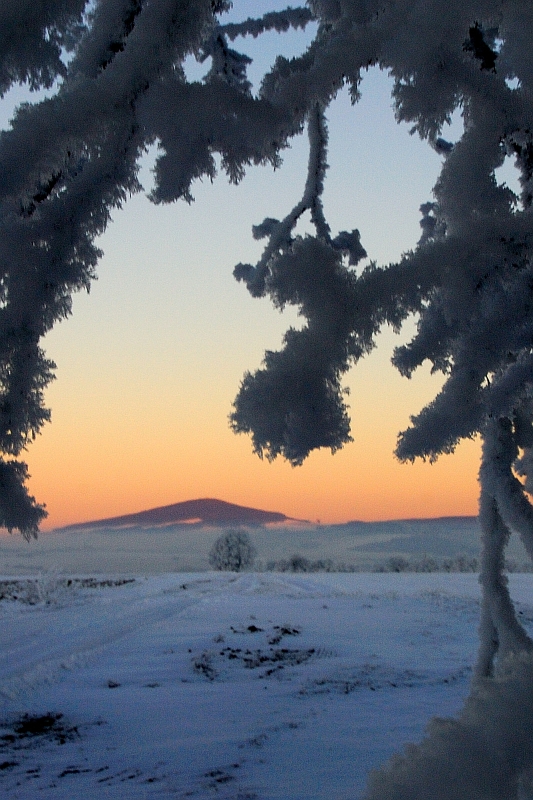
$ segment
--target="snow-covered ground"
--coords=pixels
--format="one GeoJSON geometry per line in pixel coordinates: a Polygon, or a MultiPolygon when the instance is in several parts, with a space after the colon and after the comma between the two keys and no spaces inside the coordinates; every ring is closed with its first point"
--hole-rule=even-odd
{"type": "MultiPolygon", "coordinates": [[[[362,795],[367,774],[406,742],[419,740],[431,715],[454,715],[467,693],[476,650],[479,590],[476,574],[243,574],[207,573],[160,575],[123,582],[118,578],[48,578],[0,582],[0,795],[10,799],[189,798],[228,800],[315,800],[354,800],[362,795]]],[[[511,591],[525,625],[533,628],[533,575],[511,575],[511,591]]]]}

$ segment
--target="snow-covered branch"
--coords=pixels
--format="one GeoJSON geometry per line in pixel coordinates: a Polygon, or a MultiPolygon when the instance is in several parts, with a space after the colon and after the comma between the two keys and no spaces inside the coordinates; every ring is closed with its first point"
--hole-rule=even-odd
{"type": "Polygon", "coordinates": [[[228,23],[220,26],[220,31],[231,40],[233,40],[240,36],[246,36],[250,35],[256,38],[266,31],[274,30],[280,33],[288,31],[291,27],[297,29],[306,27],[308,23],[315,19],[311,10],[307,8],[293,8],[289,7],[281,12],[268,12],[259,18],[250,18],[240,23],[228,23]]]}

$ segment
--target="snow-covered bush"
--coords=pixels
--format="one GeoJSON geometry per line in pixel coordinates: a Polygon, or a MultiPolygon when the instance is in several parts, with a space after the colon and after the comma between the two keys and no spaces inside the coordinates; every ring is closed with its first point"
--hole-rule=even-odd
{"type": "Polygon", "coordinates": [[[271,561],[267,563],[267,571],[292,572],[324,572],[347,571],[354,571],[353,568],[344,570],[334,563],[332,559],[324,559],[310,560],[300,554],[294,554],[288,559],[283,559],[276,561],[271,561]]]}
{"type": "MultiPolygon", "coordinates": [[[[478,571],[479,566],[477,559],[459,555],[454,558],[447,558],[439,562],[431,556],[424,555],[420,560],[410,561],[402,555],[389,557],[386,562],[375,566],[373,571],[378,573],[395,572],[423,573],[442,572],[457,572],[461,573],[478,571]]],[[[505,569],[510,571],[506,561],[505,569]]],[[[514,571],[519,571],[517,567],[514,571]]]]}
{"type": "Polygon", "coordinates": [[[409,571],[410,566],[409,562],[405,557],[401,556],[392,556],[387,560],[385,571],[388,572],[405,572],[409,571]]]}
{"type": "Polygon", "coordinates": [[[215,570],[238,572],[252,567],[254,562],[256,551],[247,532],[236,530],[228,530],[216,540],[209,554],[209,563],[215,570]]]}

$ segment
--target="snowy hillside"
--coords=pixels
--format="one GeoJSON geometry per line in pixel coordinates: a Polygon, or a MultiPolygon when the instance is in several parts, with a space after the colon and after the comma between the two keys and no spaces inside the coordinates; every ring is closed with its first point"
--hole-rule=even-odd
{"type": "MultiPolygon", "coordinates": [[[[479,589],[476,575],[283,575],[275,574],[183,573],[125,580],[107,578],[2,580],[0,608],[0,793],[11,800],[58,800],[114,798],[188,798],[228,800],[354,800],[361,796],[367,773],[406,742],[419,739],[430,716],[454,714],[467,692],[476,649],[479,589]]],[[[512,575],[509,582],[523,622],[533,628],[533,575],[512,575]]]]}

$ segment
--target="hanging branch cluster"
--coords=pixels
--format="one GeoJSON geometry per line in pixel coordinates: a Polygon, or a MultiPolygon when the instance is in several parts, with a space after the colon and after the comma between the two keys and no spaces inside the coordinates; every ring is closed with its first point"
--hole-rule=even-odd
{"type": "Polygon", "coordinates": [[[282,221],[269,218],[253,229],[254,238],[269,240],[258,266],[240,264],[234,269],[235,278],[245,280],[252,295],[259,296],[268,293],[277,307],[282,308],[287,304],[297,305],[308,322],[307,327],[299,331],[291,328],[285,336],[285,348],[281,353],[267,352],[264,370],[245,376],[235,411],[230,418],[235,432],[252,431],[255,452],[262,456],[265,449],[270,460],[281,454],[295,465],[301,464],[312,448],[330,447],[333,452],[350,440],[347,410],[338,377],[348,369],[350,360],[359,357],[365,344],[352,335],[357,319],[356,278],[343,264],[343,254],[347,254],[352,266],[366,256],[357,230],[341,233],[333,240],[324,215],[321,200],[326,169],[327,128],[323,109],[318,103],[310,112],[308,124],[310,151],[307,181],[302,199],[282,221]],[[309,211],[316,230],[316,237],[292,237],[294,228],[304,211],[309,211]]]}

